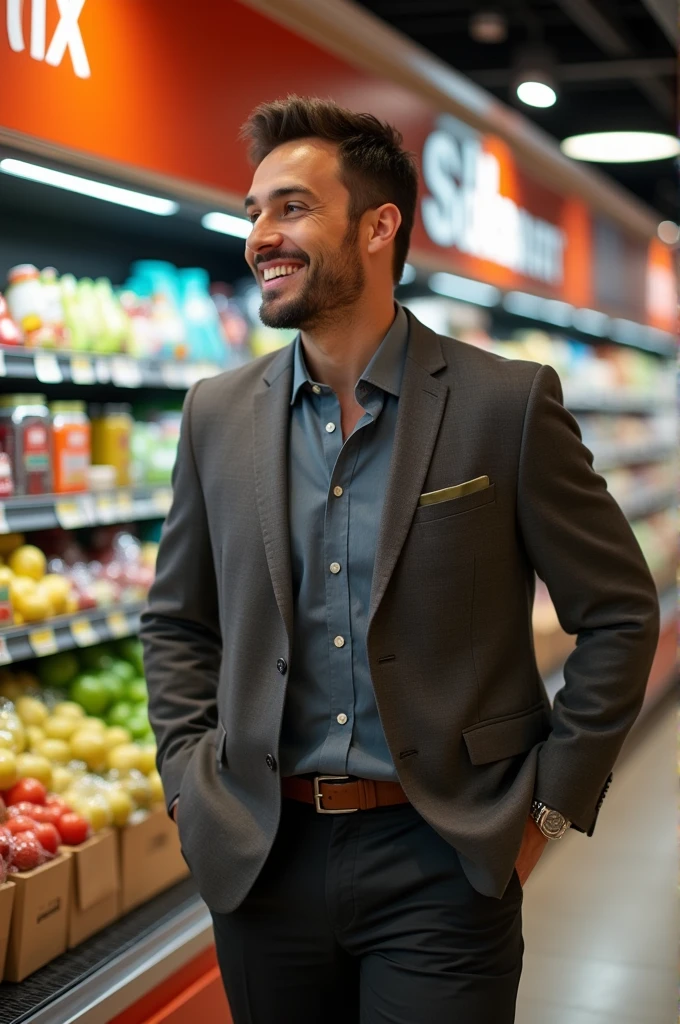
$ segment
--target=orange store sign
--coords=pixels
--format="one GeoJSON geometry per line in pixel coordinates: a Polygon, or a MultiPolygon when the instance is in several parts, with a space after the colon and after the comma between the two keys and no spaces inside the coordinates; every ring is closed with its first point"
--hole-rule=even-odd
{"type": "MultiPolygon", "coordinates": [[[[30,0],[30,45],[28,53],[32,59],[43,62],[55,67],[59,66],[69,50],[71,58],[73,70],[78,77],[87,79],[90,75],[90,68],[79,24],[79,19],[86,0],[56,0],[59,19],[48,46],[46,41],[47,33],[47,0],[30,0]]],[[[27,50],[24,31],[24,0],[6,0],[6,24],[7,40],[12,51],[19,53],[27,50]]]]}

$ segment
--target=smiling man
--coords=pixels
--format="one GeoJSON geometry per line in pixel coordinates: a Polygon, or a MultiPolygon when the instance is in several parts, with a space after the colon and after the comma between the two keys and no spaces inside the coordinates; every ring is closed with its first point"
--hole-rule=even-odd
{"type": "Polygon", "coordinates": [[[261,317],[267,325],[300,330],[291,347],[193,387],[186,399],[174,488],[142,634],[159,769],[187,860],[212,913],[219,961],[236,1024],[512,1024],[522,964],[522,888],[547,844],[571,828],[592,835],[617,754],[640,709],[659,629],[654,585],[628,523],[596,473],[551,367],[501,359],[431,332],[393,300],[409,246],[417,199],[417,171],[394,128],[326,101],[290,97],[255,109],[245,128],[256,170],[245,206],[253,225],[245,256],[262,290],[261,317]],[[546,581],[564,628],[578,638],[552,709],[538,672],[532,646],[531,613],[535,572],[546,581]]]}

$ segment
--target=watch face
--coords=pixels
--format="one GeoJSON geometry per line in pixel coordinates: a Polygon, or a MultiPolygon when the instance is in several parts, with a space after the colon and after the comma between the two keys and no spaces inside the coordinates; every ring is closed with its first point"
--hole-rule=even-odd
{"type": "Polygon", "coordinates": [[[556,811],[551,810],[546,816],[543,823],[544,828],[546,832],[552,835],[556,835],[563,829],[565,822],[563,815],[556,811]]]}

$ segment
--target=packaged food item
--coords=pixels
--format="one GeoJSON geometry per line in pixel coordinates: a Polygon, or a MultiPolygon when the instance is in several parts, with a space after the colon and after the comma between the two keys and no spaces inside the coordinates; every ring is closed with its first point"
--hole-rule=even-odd
{"type": "Polygon", "coordinates": [[[6,297],[11,317],[23,333],[27,344],[42,325],[42,290],[38,268],[30,264],[22,264],[11,269],[8,274],[8,287],[6,293],[6,297]]]}
{"type": "Polygon", "coordinates": [[[0,294],[0,345],[7,346],[14,346],[22,344],[22,337],[21,332],[11,316],[8,307],[6,299],[0,294]]]}
{"type": "Polygon", "coordinates": [[[41,305],[43,326],[43,340],[47,339],[48,345],[63,349],[69,348],[70,334],[65,322],[65,316],[61,294],[61,288],[56,269],[51,266],[43,269],[40,276],[42,297],[41,305]]]}
{"type": "Polygon", "coordinates": [[[103,465],[90,465],[88,471],[88,490],[100,492],[114,489],[116,487],[117,471],[115,466],[103,465]]]}
{"type": "Polygon", "coordinates": [[[52,493],[51,448],[51,426],[50,415],[45,395],[25,395],[8,395],[0,397],[0,450],[8,456],[12,467],[14,479],[14,492],[20,496],[52,493]]]}
{"type": "Polygon", "coordinates": [[[91,460],[91,431],[90,422],[85,410],[85,403],[78,401],[56,401],[51,404],[53,443],[53,467],[54,487],[55,493],[73,493],[87,491],[89,482],[88,473],[91,460]]]}
{"type": "Polygon", "coordinates": [[[91,411],[92,425],[92,461],[96,464],[116,466],[116,486],[128,486],[130,482],[130,451],[133,422],[131,406],[125,403],[111,403],[93,407],[91,411]]]}

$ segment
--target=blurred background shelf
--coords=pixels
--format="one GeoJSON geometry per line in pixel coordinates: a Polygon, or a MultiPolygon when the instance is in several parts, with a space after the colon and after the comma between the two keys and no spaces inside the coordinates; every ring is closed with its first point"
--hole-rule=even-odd
{"type": "Polygon", "coordinates": [[[133,488],[121,488],[111,491],[64,495],[19,496],[0,502],[0,535],[58,528],[70,530],[79,528],[165,518],[172,502],[172,487],[143,486],[133,488]]]}
{"type": "Polygon", "coordinates": [[[112,608],[100,608],[80,611],[74,614],[0,630],[0,665],[8,665],[38,657],[44,657],[58,652],[92,646],[96,644],[135,635],[139,632],[140,617],[145,602],[136,602],[112,608]]]}

